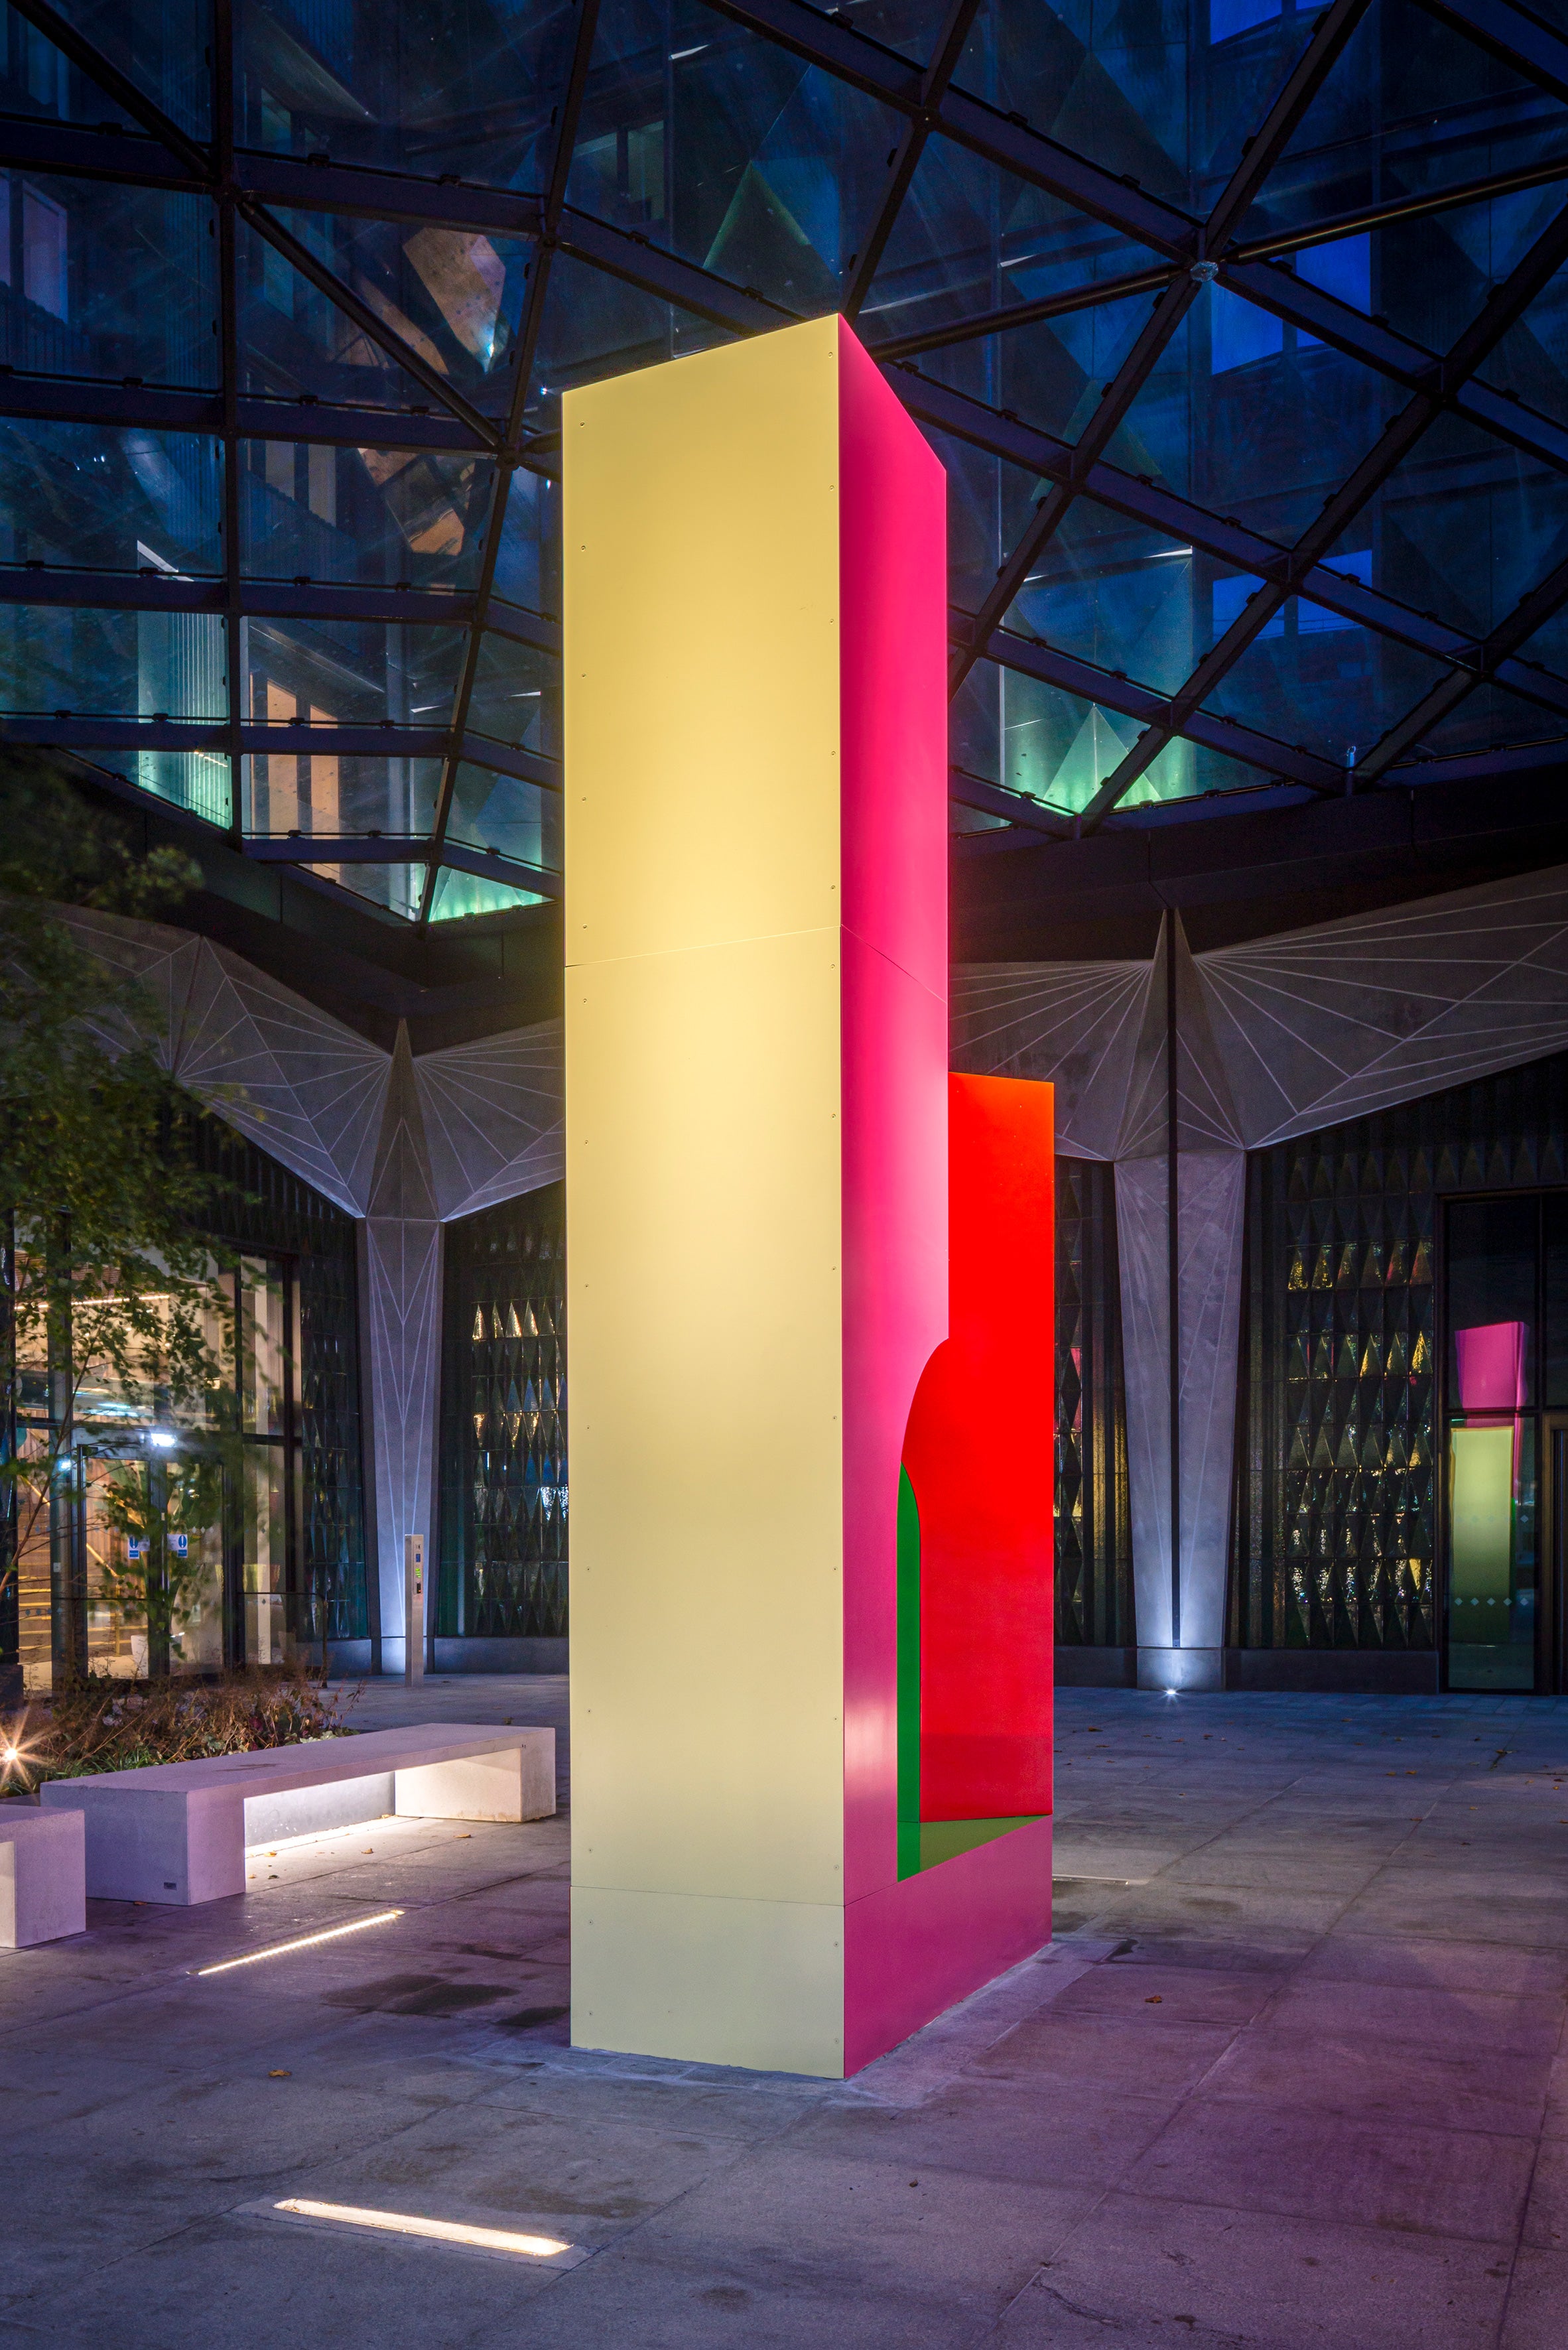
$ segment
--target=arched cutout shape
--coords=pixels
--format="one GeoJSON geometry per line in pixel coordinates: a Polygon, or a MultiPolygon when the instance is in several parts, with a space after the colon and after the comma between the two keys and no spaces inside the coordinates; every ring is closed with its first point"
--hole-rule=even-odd
{"type": "Polygon", "coordinates": [[[916,1389],[904,1440],[898,1501],[898,1874],[902,1879],[1051,1811],[1054,1383],[1054,1155],[1052,1088],[1024,1080],[950,1077],[950,1335],[929,1357],[916,1389]]]}

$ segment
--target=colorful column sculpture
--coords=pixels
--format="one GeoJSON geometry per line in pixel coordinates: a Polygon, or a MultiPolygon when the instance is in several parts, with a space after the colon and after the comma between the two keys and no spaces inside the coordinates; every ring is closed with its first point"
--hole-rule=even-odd
{"type": "Polygon", "coordinates": [[[1049,1087],[947,1077],[945,484],[940,466],[844,321],[826,318],[588,388],[564,402],[566,793],[566,1099],[572,1469],[573,2034],[577,2044],[835,2076],[852,2071],[1049,1937],[1053,1171],[1049,1087]]]}

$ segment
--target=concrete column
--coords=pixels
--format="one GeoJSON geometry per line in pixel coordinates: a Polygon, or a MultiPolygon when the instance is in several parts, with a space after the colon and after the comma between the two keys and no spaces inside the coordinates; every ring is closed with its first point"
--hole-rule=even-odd
{"type": "Polygon", "coordinates": [[[1233,1150],[1182,1151],[1179,1162],[1179,1240],[1181,1648],[1171,1646],[1169,1373],[1166,1167],[1163,1158],[1118,1161],[1116,1189],[1135,1582],[1140,1687],[1219,1688],[1225,1620],[1246,1155],[1233,1150]]]}
{"type": "Polygon", "coordinates": [[[374,1492],[375,1569],[379,1579],[383,1671],[400,1672],[404,1666],[403,1565],[405,1536],[423,1534],[429,1558],[434,1560],[436,1422],[441,1303],[441,1231],[407,1028],[400,1024],[369,1192],[361,1264],[361,1327],[367,1360],[374,1492]]]}

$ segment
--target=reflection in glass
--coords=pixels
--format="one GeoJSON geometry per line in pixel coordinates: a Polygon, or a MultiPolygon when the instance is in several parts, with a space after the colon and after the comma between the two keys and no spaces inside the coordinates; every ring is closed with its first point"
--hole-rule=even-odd
{"type": "Polygon", "coordinates": [[[427,833],[433,820],[442,764],[436,758],[391,759],[324,753],[271,753],[251,754],[244,762],[245,790],[244,830],[256,836],[319,835],[331,839],[348,835],[382,833],[395,837],[427,833]]]}
{"type": "Polygon", "coordinates": [[[1532,1418],[1482,1412],[1450,1427],[1449,1500],[1449,1681],[1454,1690],[1533,1690],[1535,1679],[1537,1586],[1536,1424],[1532,1418]]]}
{"type": "Polygon", "coordinates": [[[254,724],[373,725],[387,723],[440,729],[449,724],[464,646],[463,631],[455,627],[252,617],[245,629],[247,714],[254,724]]]}
{"type": "Polygon", "coordinates": [[[1517,1411],[1535,1402],[1533,1338],[1536,1318],[1537,1199],[1530,1195],[1453,1203],[1449,1213],[1447,1305],[1450,1337],[1449,1378],[1450,1409],[1465,1413],[1517,1411]]]}
{"type": "Polygon", "coordinates": [[[174,575],[222,572],[222,444],[216,439],[130,428],[14,419],[0,421],[0,564],[38,560],[72,568],[174,575]]]}
{"type": "Polygon", "coordinates": [[[403,0],[393,28],[381,10],[296,5],[285,0],[240,0],[235,9],[243,144],[300,156],[328,150],[337,161],[407,170],[431,179],[459,172],[467,180],[532,191],[548,183],[550,132],[569,62],[575,18],[568,8],[541,9],[524,0],[403,0]]]}
{"type": "Polygon", "coordinates": [[[47,606],[0,605],[0,710],[7,714],[105,715],[220,720],[226,714],[227,689],[223,621],[219,615],[103,610],[47,606]]]}
{"type": "Polygon", "coordinates": [[[251,577],[465,589],[475,582],[493,482],[489,461],[431,452],[327,447],[279,440],[240,443],[242,568],[251,577]]]}
{"type": "Polygon", "coordinates": [[[468,727],[498,742],[555,758],[560,757],[559,660],[533,646],[489,630],[481,638],[468,715],[468,727]]]}
{"type": "Polygon", "coordinates": [[[490,851],[553,871],[561,869],[561,800],[559,793],[544,790],[531,783],[463,762],[457,768],[448,830],[452,841],[490,851]]]}
{"type": "MultiPolygon", "coordinates": [[[[61,16],[129,81],[190,135],[202,138],[210,131],[212,20],[210,0],[56,0],[61,16]]],[[[95,120],[113,111],[105,105],[95,120]]]]}
{"type": "Polygon", "coordinates": [[[215,385],[220,376],[220,345],[216,331],[216,247],[213,208],[204,197],[14,172],[0,173],[0,361],[24,371],[195,388],[215,385]]]}
{"type": "Polygon", "coordinates": [[[886,184],[888,151],[897,144],[898,120],[876,101],[772,43],[704,11],[648,0],[605,0],[568,188],[568,203],[642,234],[738,286],[753,287],[799,315],[831,309],[886,184]]]}
{"type": "Polygon", "coordinates": [[[410,921],[419,916],[427,869],[422,864],[390,864],[347,863],[342,865],[309,864],[302,867],[356,898],[400,920],[410,921]]]}

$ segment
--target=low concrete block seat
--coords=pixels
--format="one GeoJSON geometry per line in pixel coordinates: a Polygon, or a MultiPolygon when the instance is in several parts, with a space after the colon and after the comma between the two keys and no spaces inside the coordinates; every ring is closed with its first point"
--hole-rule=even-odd
{"type": "Polygon", "coordinates": [[[86,1818],[86,1891],[95,1897],[187,1906],[244,1891],[246,1846],[349,1825],[390,1814],[512,1823],[547,1816],[555,1812],[555,1731],[441,1723],[315,1741],[278,1748],[45,1783],[41,1793],[46,1818],[77,1812],[86,1818]]]}
{"type": "Polygon", "coordinates": [[[84,1823],[80,1811],[44,1811],[28,1804],[0,1804],[0,1949],[20,1949],[85,1931],[84,1823]]]}

